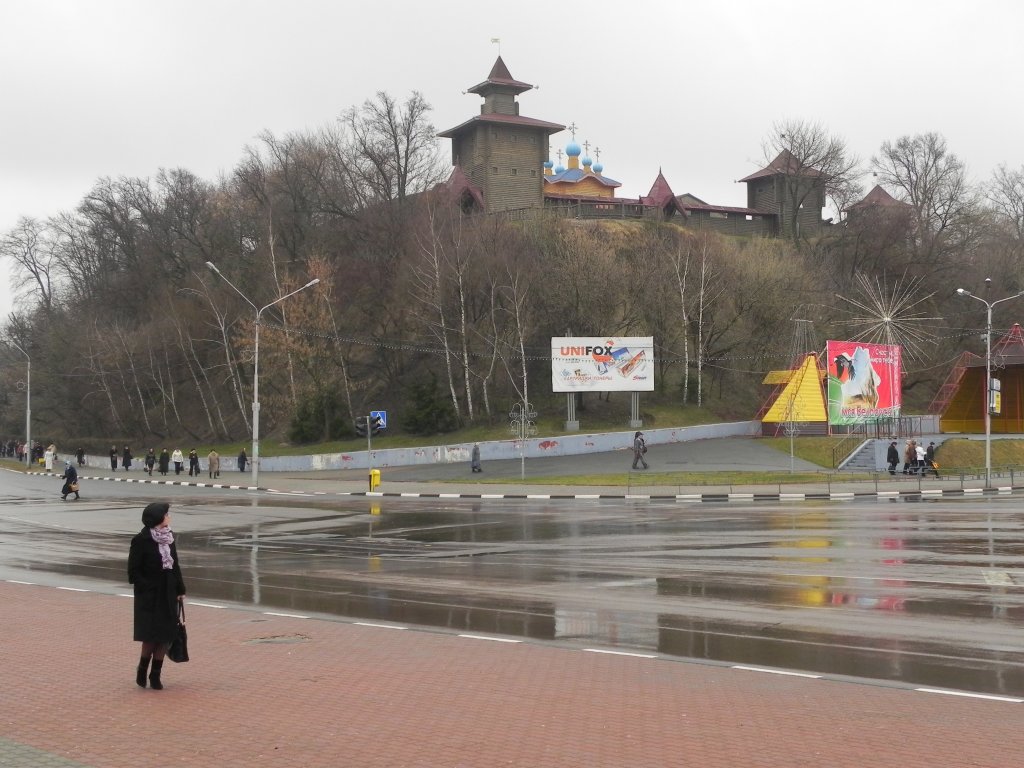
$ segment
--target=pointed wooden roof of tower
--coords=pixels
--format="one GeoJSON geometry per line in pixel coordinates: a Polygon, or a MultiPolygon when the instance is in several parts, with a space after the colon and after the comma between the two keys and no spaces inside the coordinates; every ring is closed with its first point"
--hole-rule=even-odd
{"type": "Polygon", "coordinates": [[[812,167],[803,165],[788,149],[783,149],[769,165],[762,169],[739,180],[741,182],[747,182],[762,178],[780,175],[819,176],[821,171],[812,167]]]}
{"type": "Polygon", "coordinates": [[[486,80],[466,90],[483,96],[485,100],[481,113],[455,127],[438,133],[437,136],[443,138],[454,138],[472,125],[479,123],[495,123],[541,129],[548,135],[564,130],[565,125],[518,115],[518,103],[516,114],[507,114],[490,111],[486,108],[490,98],[495,94],[510,93],[514,96],[525,91],[532,89],[532,85],[516,80],[512,77],[503,61],[499,56],[486,80]]]}
{"type": "Polygon", "coordinates": [[[849,206],[846,211],[856,211],[876,206],[897,209],[912,208],[910,204],[893,198],[888,192],[879,185],[876,185],[863,199],[849,206]]]}
{"type": "Polygon", "coordinates": [[[669,184],[665,178],[660,167],[658,174],[650,190],[646,196],[641,197],[641,201],[645,204],[650,205],[663,206],[671,200],[675,201],[676,197],[669,184]]]}
{"type": "Polygon", "coordinates": [[[796,370],[792,371],[785,386],[762,418],[762,422],[779,423],[792,421],[799,422],[827,422],[827,412],[824,390],[822,384],[823,372],[819,366],[817,356],[813,353],[808,353],[803,362],[796,370]]]}
{"type": "Polygon", "coordinates": [[[532,89],[533,85],[514,79],[511,75],[501,56],[499,55],[486,80],[468,89],[468,92],[483,94],[496,87],[512,90],[517,94],[532,89]]]}

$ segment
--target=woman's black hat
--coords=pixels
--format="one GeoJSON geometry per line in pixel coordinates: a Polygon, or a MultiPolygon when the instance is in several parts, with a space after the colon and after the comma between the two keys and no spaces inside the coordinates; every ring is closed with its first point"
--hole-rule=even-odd
{"type": "Polygon", "coordinates": [[[142,514],[142,522],[148,528],[152,528],[160,524],[166,516],[169,510],[169,503],[165,502],[154,502],[147,505],[142,514]]]}

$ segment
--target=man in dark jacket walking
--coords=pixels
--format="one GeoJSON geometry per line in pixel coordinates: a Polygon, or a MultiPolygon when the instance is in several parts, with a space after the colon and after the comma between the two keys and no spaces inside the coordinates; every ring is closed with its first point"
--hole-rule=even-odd
{"type": "Polygon", "coordinates": [[[643,469],[647,469],[648,465],[644,457],[647,451],[645,439],[642,432],[638,431],[634,434],[633,451],[634,456],[632,465],[632,469],[637,469],[638,462],[642,464],[643,469]]]}
{"type": "Polygon", "coordinates": [[[891,476],[896,474],[896,468],[900,460],[900,455],[896,441],[892,441],[888,447],[887,456],[888,470],[891,476]]]}

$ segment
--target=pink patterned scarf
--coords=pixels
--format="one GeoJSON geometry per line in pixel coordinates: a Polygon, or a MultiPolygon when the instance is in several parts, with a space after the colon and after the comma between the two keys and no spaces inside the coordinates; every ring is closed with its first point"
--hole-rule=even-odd
{"type": "Polygon", "coordinates": [[[163,569],[168,570],[173,569],[174,563],[170,548],[174,541],[173,533],[169,527],[154,527],[150,529],[152,539],[158,544],[158,548],[161,556],[163,569]]]}

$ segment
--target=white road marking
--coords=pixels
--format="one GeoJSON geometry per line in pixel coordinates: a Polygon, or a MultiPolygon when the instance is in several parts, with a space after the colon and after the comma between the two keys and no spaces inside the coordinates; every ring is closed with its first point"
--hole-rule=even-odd
{"type": "Polygon", "coordinates": [[[732,665],[731,668],[739,670],[759,672],[786,676],[790,676],[814,679],[821,679],[821,675],[788,671],[757,667],[742,665],[732,665]]]}
{"type": "Polygon", "coordinates": [[[464,638],[497,642],[508,643],[521,643],[521,640],[513,639],[466,634],[459,634],[458,637],[464,638]]]}
{"type": "Polygon", "coordinates": [[[381,624],[377,623],[365,622],[353,622],[354,625],[372,627],[390,629],[400,630],[404,630],[408,629],[408,627],[396,625],[381,624]]]}
{"type": "Polygon", "coordinates": [[[294,614],[287,613],[269,612],[263,612],[264,615],[280,617],[302,619],[309,619],[309,616],[294,614]]]}
{"type": "Polygon", "coordinates": [[[222,609],[226,606],[220,605],[216,605],[202,602],[188,601],[188,606],[195,606],[211,608],[218,609],[222,609]]]}
{"type": "Polygon", "coordinates": [[[14,580],[7,580],[8,582],[9,583],[27,585],[36,585],[36,583],[24,581],[14,580]]]}
{"type": "Polygon", "coordinates": [[[1009,697],[948,690],[927,688],[915,688],[914,690],[919,692],[932,693],[953,696],[965,697],[1013,703],[1024,703],[1024,699],[1020,698],[1009,697]]]}
{"type": "Polygon", "coordinates": [[[92,590],[87,589],[75,588],[59,586],[56,588],[65,591],[80,592],[89,592],[92,590]]]}
{"type": "Polygon", "coordinates": [[[603,654],[653,659],[658,658],[658,654],[646,654],[609,650],[602,649],[584,648],[583,651],[588,652],[603,654]]]}

